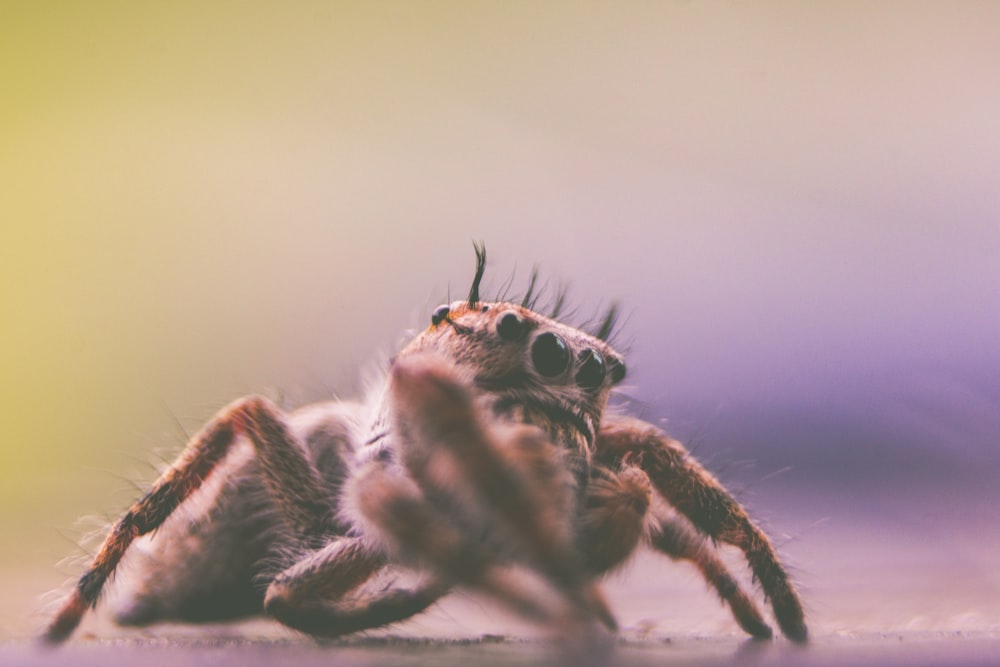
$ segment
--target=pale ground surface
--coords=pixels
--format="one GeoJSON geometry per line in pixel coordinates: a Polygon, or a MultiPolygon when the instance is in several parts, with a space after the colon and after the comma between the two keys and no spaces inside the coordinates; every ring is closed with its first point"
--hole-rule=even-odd
{"type": "MultiPolygon", "coordinates": [[[[1000,665],[1000,568],[994,555],[1000,552],[1000,536],[987,516],[984,524],[949,528],[943,520],[927,526],[876,523],[857,517],[823,517],[788,504],[780,522],[791,540],[774,531],[781,553],[794,572],[807,607],[812,642],[803,649],[783,641],[757,642],[746,640],[726,612],[687,566],[644,555],[605,585],[623,630],[611,653],[593,647],[584,652],[593,664],[638,665],[706,665],[710,664],[791,665],[1000,665]]],[[[99,615],[91,615],[68,645],[57,651],[38,651],[27,639],[43,621],[38,594],[63,578],[46,562],[4,571],[3,644],[0,648],[0,664],[7,665],[224,665],[425,665],[457,665],[586,664],[579,654],[564,658],[542,631],[513,618],[489,602],[460,592],[419,617],[380,633],[322,646],[264,620],[212,627],[158,626],[138,631],[118,629],[99,615]]],[[[729,559],[736,570],[742,572],[738,558],[729,559]]]]}

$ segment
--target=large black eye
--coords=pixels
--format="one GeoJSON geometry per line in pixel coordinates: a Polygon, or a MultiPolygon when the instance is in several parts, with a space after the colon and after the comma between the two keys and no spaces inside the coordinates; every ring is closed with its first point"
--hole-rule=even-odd
{"type": "Polygon", "coordinates": [[[503,339],[509,341],[513,341],[521,338],[524,331],[524,323],[521,317],[514,312],[508,311],[499,318],[496,325],[498,335],[503,339]]]}
{"type": "Polygon", "coordinates": [[[600,387],[604,382],[606,375],[606,365],[603,357],[598,351],[588,348],[579,353],[578,358],[580,365],[575,376],[576,383],[580,386],[587,389],[592,389],[600,387]]]}
{"type": "Polygon", "coordinates": [[[546,332],[538,336],[532,345],[532,360],[535,367],[542,376],[549,377],[557,376],[566,370],[570,361],[570,354],[568,346],[562,338],[552,332],[546,332]]]}
{"type": "Polygon", "coordinates": [[[433,325],[437,325],[449,317],[450,308],[447,304],[439,306],[433,311],[431,320],[433,325]]]}
{"type": "Polygon", "coordinates": [[[613,384],[619,384],[626,376],[626,367],[624,361],[612,357],[609,364],[610,375],[613,384]]]}

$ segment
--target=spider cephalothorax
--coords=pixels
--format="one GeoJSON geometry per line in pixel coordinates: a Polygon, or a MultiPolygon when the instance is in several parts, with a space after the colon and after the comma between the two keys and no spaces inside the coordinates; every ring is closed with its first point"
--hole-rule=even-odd
{"type": "Polygon", "coordinates": [[[264,612],[289,626],[317,636],[337,636],[398,621],[419,612],[457,585],[480,590],[536,621],[577,633],[593,624],[616,627],[597,582],[644,543],[672,558],[693,562],[728,604],[740,626],[755,637],[772,634],[755,604],[730,575],[714,551],[713,541],[729,542],[743,550],[786,636],[799,641],[807,637],[801,604],[770,543],[734,498],[680,445],[646,422],[606,412],[610,391],[625,377],[625,361],[606,341],[616,314],[612,308],[593,336],[558,320],[557,314],[548,318],[533,310],[533,281],[522,303],[479,299],[486,252],[477,246],[477,268],[468,299],[435,308],[429,326],[400,351],[391,364],[385,385],[364,402],[317,403],[288,414],[258,396],[238,400],[218,414],[191,442],[148,492],[114,525],[96,557],[45,632],[47,641],[62,641],[73,631],[135,539],[143,535],[145,557],[134,565],[116,614],[122,624],[144,624],[159,620],[214,620],[264,612]],[[416,587],[367,590],[364,584],[383,569],[414,569],[421,577],[416,587]],[[516,573],[534,571],[533,587],[516,573]]]}
{"type": "Polygon", "coordinates": [[[435,353],[447,358],[476,391],[485,396],[491,410],[497,415],[540,426],[556,441],[569,447],[571,442],[588,457],[592,454],[601,416],[605,409],[612,386],[624,378],[624,362],[608,344],[585,333],[516,304],[477,302],[473,308],[465,302],[457,302],[434,311],[436,322],[406,347],[400,355],[435,353]]]}

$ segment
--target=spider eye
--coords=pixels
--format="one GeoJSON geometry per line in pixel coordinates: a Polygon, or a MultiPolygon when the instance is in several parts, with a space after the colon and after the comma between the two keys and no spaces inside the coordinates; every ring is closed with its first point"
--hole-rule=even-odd
{"type": "Polygon", "coordinates": [[[559,336],[549,331],[538,336],[532,345],[531,353],[534,366],[543,377],[555,377],[566,370],[570,361],[570,353],[567,343],[559,336]]]}
{"type": "Polygon", "coordinates": [[[578,360],[580,364],[575,376],[576,383],[580,386],[587,389],[594,389],[600,387],[604,382],[606,375],[606,366],[604,358],[598,351],[589,348],[580,352],[578,356],[578,360]]]}
{"type": "Polygon", "coordinates": [[[523,319],[516,312],[508,311],[499,318],[496,325],[497,332],[500,338],[509,341],[520,339],[525,329],[523,319]]]}
{"type": "Polygon", "coordinates": [[[431,319],[433,325],[438,325],[448,317],[450,312],[450,307],[447,305],[440,305],[433,311],[431,319]]]}
{"type": "Polygon", "coordinates": [[[613,384],[619,384],[626,376],[626,365],[621,359],[612,358],[609,363],[610,376],[613,384]]]}

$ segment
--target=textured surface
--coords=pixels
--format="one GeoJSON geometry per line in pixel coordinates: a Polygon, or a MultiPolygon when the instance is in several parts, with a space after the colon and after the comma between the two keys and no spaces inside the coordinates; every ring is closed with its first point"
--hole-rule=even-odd
{"type": "Polygon", "coordinates": [[[914,635],[821,639],[804,648],[787,645],[686,637],[669,641],[625,642],[588,654],[588,659],[574,653],[560,653],[550,645],[499,638],[463,642],[390,640],[318,647],[308,642],[281,642],[225,640],[132,640],[93,642],[74,645],[57,652],[16,645],[0,647],[0,660],[5,664],[33,667],[68,665],[112,667],[140,664],[150,667],[179,665],[211,665],[221,667],[245,665],[312,667],[327,666],[334,662],[345,667],[381,665],[497,666],[551,664],[580,665],[612,665],[621,667],[727,665],[781,665],[811,667],[862,665],[889,667],[895,665],[994,667],[1000,660],[1000,641],[996,638],[914,635]]]}

